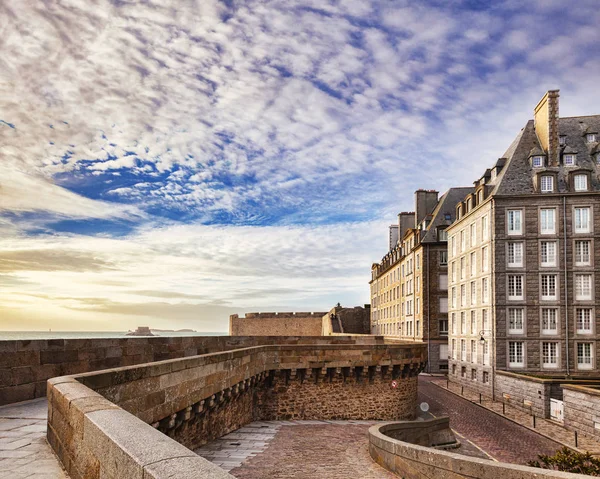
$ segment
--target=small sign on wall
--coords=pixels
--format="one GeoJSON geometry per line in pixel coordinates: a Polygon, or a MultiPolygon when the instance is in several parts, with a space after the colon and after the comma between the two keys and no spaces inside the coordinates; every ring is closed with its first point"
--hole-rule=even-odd
{"type": "Polygon", "coordinates": [[[533,402],[529,400],[523,400],[523,402],[524,406],[531,407],[533,404],[533,402]]]}
{"type": "Polygon", "coordinates": [[[391,384],[390,384],[393,389],[396,389],[398,386],[398,381],[396,380],[391,381],[391,384]]]}
{"type": "Polygon", "coordinates": [[[503,398],[506,400],[510,400],[511,398],[511,396],[509,394],[505,393],[503,393],[503,398]]]}

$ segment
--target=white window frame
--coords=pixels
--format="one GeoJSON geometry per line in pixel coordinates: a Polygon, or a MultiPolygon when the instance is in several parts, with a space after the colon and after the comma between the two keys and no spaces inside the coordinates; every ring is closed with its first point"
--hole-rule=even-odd
{"type": "Polygon", "coordinates": [[[592,214],[590,206],[578,206],[574,208],[573,218],[574,226],[574,233],[591,233],[591,218],[592,214]]]}
{"type": "Polygon", "coordinates": [[[540,241],[540,266],[545,267],[555,267],[557,264],[557,241],[540,241]]]}
{"type": "Polygon", "coordinates": [[[462,335],[466,334],[466,312],[462,311],[461,310],[460,316],[461,320],[460,327],[460,332],[462,335]]]}
{"type": "Polygon", "coordinates": [[[508,308],[507,312],[508,334],[525,334],[525,315],[524,308],[508,308]]]}
{"type": "Polygon", "coordinates": [[[465,339],[461,339],[461,361],[466,361],[467,355],[466,341],[465,339]]]}
{"type": "Polygon", "coordinates": [[[485,339],[483,345],[483,365],[485,366],[489,366],[490,364],[489,342],[489,340],[485,339]]]}
{"type": "Polygon", "coordinates": [[[523,210],[519,209],[515,210],[506,210],[507,231],[507,235],[522,235],[523,227],[523,210]]]}
{"type": "Polygon", "coordinates": [[[594,343],[588,342],[576,342],[577,362],[577,369],[582,370],[588,370],[595,369],[594,366],[595,359],[594,354],[594,343]]]}
{"type": "Polygon", "coordinates": [[[487,272],[489,267],[488,262],[489,264],[488,251],[489,251],[487,246],[483,246],[481,250],[481,258],[482,256],[481,265],[481,271],[483,272],[487,272]]]}
{"type": "Polygon", "coordinates": [[[573,179],[574,189],[576,191],[588,191],[588,176],[585,174],[576,174],[573,179]]]}
{"type": "Polygon", "coordinates": [[[439,261],[440,265],[447,265],[448,261],[448,252],[446,251],[440,251],[439,261]]]}
{"type": "Polygon", "coordinates": [[[541,208],[540,211],[540,234],[556,234],[556,208],[541,208]]]}
{"type": "Polygon", "coordinates": [[[475,281],[471,281],[470,286],[470,305],[472,306],[476,304],[476,300],[477,296],[476,291],[476,283],[475,281]]]}
{"type": "Polygon", "coordinates": [[[575,240],[574,249],[575,258],[574,260],[575,266],[586,266],[591,265],[591,253],[592,249],[590,240],[575,240]]]}
{"type": "Polygon", "coordinates": [[[489,301],[489,282],[488,278],[482,278],[481,290],[482,302],[483,304],[487,304],[489,301]]]}
{"type": "Polygon", "coordinates": [[[541,156],[534,156],[532,159],[532,166],[535,168],[539,168],[544,166],[543,157],[541,156]]]}
{"type": "MultiPolygon", "coordinates": [[[[483,240],[487,240],[489,237],[489,233],[488,216],[486,215],[481,218],[482,241],[483,240]]],[[[600,154],[599,157],[600,158],[600,154]]],[[[599,160],[600,163],[600,159],[599,160]]]]}
{"type": "Polygon", "coordinates": [[[470,226],[470,245],[471,247],[476,245],[477,243],[476,227],[476,223],[472,223],[470,226]]]}
{"type": "Polygon", "coordinates": [[[558,308],[541,308],[541,335],[558,335],[558,308]],[[551,328],[552,325],[555,328],[551,328]]]}
{"type": "Polygon", "coordinates": [[[554,301],[558,299],[558,275],[554,274],[540,274],[540,294],[541,300],[548,301],[554,301]]]}
{"type": "Polygon", "coordinates": [[[523,368],[525,364],[525,349],[523,341],[508,341],[508,359],[510,368],[523,368]]]}
{"type": "Polygon", "coordinates": [[[576,164],[576,159],[577,155],[575,154],[564,154],[563,156],[563,160],[564,166],[575,166],[576,164]]]}
{"type": "Polygon", "coordinates": [[[507,275],[507,298],[510,300],[524,300],[524,279],[523,275],[507,275]],[[514,282],[514,287],[511,288],[511,282],[514,282]],[[511,294],[511,289],[513,289],[514,294],[511,294]],[[520,288],[516,286],[520,285],[520,288]],[[520,294],[517,294],[520,290],[520,294]]]}
{"type": "Polygon", "coordinates": [[[474,252],[473,251],[470,255],[470,273],[471,277],[476,276],[476,264],[477,266],[476,257],[476,253],[474,252]]]}
{"type": "Polygon", "coordinates": [[[523,267],[523,242],[514,242],[510,241],[512,242],[507,242],[507,267],[523,267]]]}
{"type": "Polygon", "coordinates": [[[471,340],[471,345],[470,349],[471,357],[471,363],[476,364],[477,362],[477,343],[475,339],[471,340]]]}
{"type": "Polygon", "coordinates": [[[582,300],[584,301],[593,299],[593,294],[594,284],[593,275],[590,273],[574,273],[574,282],[575,300],[582,300]]]}
{"type": "Polygon", "coordinates": [[[545,369],[554,369],[558,368],[559,362],[559,352],[560,350],[558,342],[542,342],[542,367],[545,369]]]}
{"type": "Polygon", "coordinates": [[[550,175],[544,175],[540,176],[540,191],[543,193],[553,192],[554,190],[554,176],[550,175]]]}
{"type": "Polygon", "coordinates": [[[589,307],[578,307],[575,311],[576,333],[581,334],[588,335],[593,334],[594,318],[594,313],[593,308],[589,307]]]}
{"type": "Polygon", "coordinates": [[[588,133],[586,136],[586,140],[588,143],[592,143],[596,142],[596,134],[592,133],[588,133]]]}

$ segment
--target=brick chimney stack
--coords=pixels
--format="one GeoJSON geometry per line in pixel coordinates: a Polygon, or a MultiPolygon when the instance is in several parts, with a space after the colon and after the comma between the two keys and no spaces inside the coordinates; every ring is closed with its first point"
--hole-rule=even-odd
{"type": "Polygon", "coordinates": [[[414,228],[415,224],[415,212],[402,212],[398,214],[398,223],[399,229],[398,234],[399,240],[403,240],[402,239],[409,228],[414,228]]]}
{"type": "Polygon", "coordinates": [[[434,190],[426,190],[420,189],[415,192],[415,208],[416,212],[415,219],[415,227],[429,214],[433,212],[438,202],[438,196],[439,192],[434,190]]]}
{"type": "Polygon", "coordinates": [[[559,163],[559,90],[550,90],[544,96],[537,105],[534,110],[534,124],[536,133],[542,149],[548,154],[548,165],[557,167],[559,163]]]}

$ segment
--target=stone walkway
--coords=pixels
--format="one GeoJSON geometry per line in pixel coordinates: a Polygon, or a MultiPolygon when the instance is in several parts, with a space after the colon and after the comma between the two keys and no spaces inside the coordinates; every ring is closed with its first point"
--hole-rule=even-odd
{"type": "Polygon", "coordinates": [[[373,479],[397,479],[397,477],[373,462],[368,452],[368,428],[377,422],[369,421],[263,421],[252,423],[200,448],[195,452],[228,471],[239,479],[314,479],[346,479],[350,478],[373,479]]]}
{"type": "Polygon", "coordinates": [[[29,401],[0,407],[0,479],[64,479],[68,477],[63,471],[46,440],[47,402],[45,397],[37,400],[29,401]]]}
{"type": "MultiPolygon", "coordinates": [[[[575,443],[575,435],[573,431],[568,430],[558,423],[552,420],[536,417],[534,426],[532,415],[522,411],[507,404],[503,407],[502,402],[492,400],[484,397],[480,403],[478,394],[467,391],[461,392],[461,387],[456,384],[449,383],[449,387],[451,392],[464,398],[472,403],[479,404],[485,408],[499,415],[503,415],[513,421],[518,423],[527,428],[561,443],[572,448],[576,448],[582,452],[589,451],[595,455],[600,455],[600,442],[598,439],[579,433],[577,437],[577,446],[575,443]]],[[[438,386],[446,390],[447,383],[445,378],[432,378],[433,382],[438,386]]]]}
{"type": "Polygon", "coordinates": [[[493,459],[498,461],[524,465],[530,460],[536,459],[538,454],[554,454],[562,445],[491,411],[474,404],[468,400],[438,386],[438,384],[446,384],[445,378],[436,378],[420,375],[419,380],[419,401],[428,403],[430,407],[429,411],[435,416],[449,415],[451,428],[459,435],[459,439],[465,438],[493,459]]]}

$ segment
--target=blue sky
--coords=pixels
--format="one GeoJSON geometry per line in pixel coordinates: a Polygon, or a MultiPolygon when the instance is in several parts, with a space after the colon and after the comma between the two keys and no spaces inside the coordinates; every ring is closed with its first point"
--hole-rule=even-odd
{"type": "Polygon", "coordinates": [[[142,324],[225,331],[227,314],[249,310],[324,310],[339,301],[350,306],[367,302],[370,264],[386,252],[386,227],[400,210],[411,210],[414,190],[468,185],[503,153],[547,89],[561,88],[561,116],[598,114],[597,86],[600,75],[600,13],[595,2],[533,1],[529,2],[245,1],[128,2],[71,0],[58,3],[3,2],[0,6],[0,246],[0,311],[7,329],[123,329],[142,324]]]}

